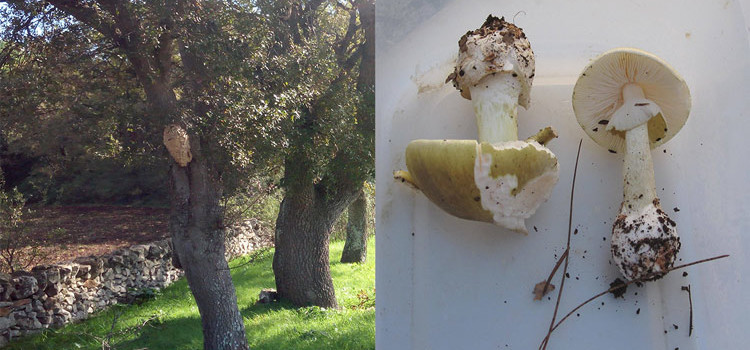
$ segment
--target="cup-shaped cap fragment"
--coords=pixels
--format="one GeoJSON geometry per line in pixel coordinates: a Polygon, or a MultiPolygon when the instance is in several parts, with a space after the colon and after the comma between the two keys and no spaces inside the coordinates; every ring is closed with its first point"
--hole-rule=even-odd
{"type": "Polygon", "coordinates": [[[467,32],[459,41],[459,54],[457,64],[452,74],[448,77],[448,81],[454,81],[454,86],[459,90],[464,98],[471,99],[471,88],[479,84],[482,79],[489,75],[504,73],[513,74],[521,83],[522,89],[518,98],[518,103],[527,109],[535,70],[535,64],[534,55],[529,42],[521,28],[500,18],[490,15],[479,29],[467,32]]]}
{"type": "Polygon", "coordinates": [[[691,105],[690,92],[684,79],[664,61],[654,55],[637,49],[627,48],[617,48],[604,53],[589,63],[579,77],[574,89],[572,101],[577,120],[586,133],[598,144],[614,152],[622,152],[625,148],[625,132],[607,127],[613,115],[624,103],[622,93],[624,86],[630,83],[637,84],[642,90],[645,98],[657,104],[661,112],[647,122],[651,149],[669,141],[680,130],[687,120],[691,105]]]}
{"type": "Polygon", "coordinates": [[[473,140],[415,140],[408,145],[406,151],[406,164],[410,174],[417,187],[434,203],[449,214],[465,219],[478,221],[491,222],[515,231],[527,233],[524,221],[534,213],[540,204],[548,199],[558,178],[558,166],[556,157],[545,147],[535,142],[514,141],[500,144],[478,143],[473,140]]]}

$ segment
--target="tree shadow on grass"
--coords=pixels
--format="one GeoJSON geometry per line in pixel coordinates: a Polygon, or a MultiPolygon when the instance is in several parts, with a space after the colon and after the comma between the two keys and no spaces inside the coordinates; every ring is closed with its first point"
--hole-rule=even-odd
{"type": "Polygon", "coordinates": [[[243,317],[252,318],[246,325],[247,336],[252,349],[311,349],[374,349],[375,345],[374,334],[374,312],[342,310],[327,310],[316,307],[306,307],[298,308],[287,302],[282,301],[269,304],[260,304],[249,306],[242,310],[243,317]]]}
{"type": "Polygon", "coordinates": [[[165,349],[199,349],[203,348],[203,337],[200,318],[196,317],[184,317],[182,318],[173,318],[167,321],[152,324],[141,329],[137,337],[116,343],[115,348],[119,350],[134,349],[142,349],[145,347],[150,350],[165,349]]]}
{"type": "MultiPolygon", "coordinates": [[[[374,349],[374,332],[366,328],[374,322],[374,315],[361,312],[342,315],[340,311],[331,310],[325,311],[318,308],[298,308],[288,302],[282,301],[268,304],[256,304],[245,307],[240,311],[246,321],[246,333],[252,349],[374,349]],[[365,333],[373,333],[371,342],[362,341],[365,333]],[[291,319],[297,319],[292,326],[285,323],[291,319]]],[[[115,345],[117,349],[141,349],[145,347],[151,350],[166,349],[201,349],[203,339],[200,319],[196,317],[187,317],[172,319],[145,327],[139,332],[138,336],[130,340],[120,342],[115,345]]]]}
{"type": "MultiPolygon", "coordinates": [[[[152,350],[157,349],[199,349],[203,347],[203,337],[200,317],[197,311],[193,314],[180,318],[170,318],[160,323],[144,327],[135,338],[115,344],[117,349],[141,349],[145,347],[152,350]]],[[[240,258],[230,263],[233,279],[242,316],[247,320],[273,311],[294,308],[292,304],[284,303],[263,304],[255,305],[257,294],[262,288],[269,288],[268,281],[273,281],[273,273],[270,267],[272,259],[272,254],[264,254],[264,256],[250,264],[242,265],[249,257],[240,258]]],[[[184,277],[163,291],[162,297],[187,303],[194,307],[194,300],[184,277]]],[[[165,312],[170,313],[168,307],[165,312]]]]}

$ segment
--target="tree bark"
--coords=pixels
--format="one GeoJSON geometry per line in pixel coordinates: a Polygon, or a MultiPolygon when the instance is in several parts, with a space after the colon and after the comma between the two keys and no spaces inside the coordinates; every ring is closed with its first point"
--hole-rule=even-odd
{"type": "Polygon", "coordinates": [[[349,204],[356,191],[348,192],[327,193],[325,187],[315,184],[309,161],[301,150],[290,154],[285,163],[285,172],[284,177],[286,193],[282,201],[276,223],[275,240],[275,249],[273,267],[279,297],[290,301],[297,306],[308,306],[313,305],[329,308],[338,308],[329,265],[329,241],[330,233],[337,219],[349,204]]]}
{"type": "Polygon", "coordinates": [[[225,255],[225,239],[222,222],[223,215],[219,202],[222,193],[217,180],[201,153],[200,141],[195,136],[191,140],[192,161],[185,168],[174,163],[171,168],[172,196],[171,227],[173,246],[183,268],[191,291],[194,296],[200,313],[204,338],[204,349],[249,349],[243,319],[237,306],[236,294],[225,255]]]}
{"type": "Polygon", "coordinates": [[[324,209],[316,205],[316,201],[304,195],[294,195],[283,198],[276,224],[275,251],[273,263],[273,268],[276,279],[276,286],[280,298],[288,300],[298,306],[308,306],[313,305],[329,308],[338,308],[329,265],[329,235],[335,220],[331,219],[324,209]]]}
{"type": "Polygon", "coordinates": [[[367,210],[368,200],[363,188],[354,200],[350,205],[348,209],[348,218],[346,228],[346,239],[341,258],[341,263],[361,263],[366,261],[367,253],[367,241],[368,237],[367,224],[367,210]]]}

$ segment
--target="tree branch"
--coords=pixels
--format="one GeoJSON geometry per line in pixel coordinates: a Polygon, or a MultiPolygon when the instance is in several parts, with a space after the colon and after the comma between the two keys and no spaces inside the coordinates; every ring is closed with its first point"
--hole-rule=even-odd
{"type": "Polygon", "coordinates": [[[144,84],[153,84],[156,79],[156,68],[159,65],[147,56],[152,50],[147,47],[142,28],[139,19],[132,13],[128,7],[129,2],[121,0],[99,0],[100,5],[113,16],[115,25],[115,34],[111,37],[115,43],[123,49],[134,67],[136,73],[140,75],[144,84]]]}
{"type": "Polygon", "coordinates": [[[96,30],[108,38],[124,51],[132,65],[137,76],[146,88],[154,83],[152,65],[146,55],[145,44],[139,22],[126,6],[127,1],[115,0],[100,0],[98,3],[101,8],[76,0],[49,0],[50,4],[96,30]]]}
{"type": "Polygon", "coordinates": [[[173,22],[171,18],[165,26],[165,30],[160,35],[158,41],[159,44],[156,49],[155,56],[160,78],[162,80],[168,79],[171,71],[173,46],[175,36],[173,22]]]}
{"type": "Polygon", "coordinates": [[[339,41],[334,50],[337,58],[337,61],[341,64],[347,60],[346,55],[349,51],[348,49],[350,46],[352,39],[359,28],[357,24],[357,10],[353,8],[348,10],[350,14],[349,23],[345,34],[343,38],[339,41]]]}
{"type": "Polygon", "coordinates": [[[16,49],[22,45],[22,43],[14,39],[20,32],[28,29],[32,23],[36,15],[30,14],[23,22],[18,25],[14,27],[12,33],[8,37],[10,40],[14,40],[6,44],[0,52],[0,69],[9,61],[11,56],[15,49],[16,49]]]}
{"type": "MultiPolygon", "coordinates": [[[[67,14],[72,16],[81,22],[93,28],[109,38],[114,40],[118,37],[114,22],[108,18],[97,8],[76,0],[48,0],[49,3],[67,14]]],[[[12,1],[21,3],[24,1],[12,1]]]]}
{"type": "Polygon", "coordinates": [[[359,74],[357,80],[356,87],[362,98],[361,102],[357,110],[355,128],[362,141],[361,145],[363,149],[357,154],[347,151],[338,151],[331,163],[331,167],[334,171],[330,173],[322,179],[319,185],[322,188],[334,188],[338,191],[329,195],[326,199],[329,205],[335,206],[342,201],[351,201],[362,186],[364,181],[370,176],[374,165],[374,156],[373,152],[375,119],[374,112],[375,64],[375,44],[374,40],[375,30],[374,18],[375,14],[374,0],[366,0],[356,3],[365,40],[359,46],[358,52],[361,57],[359,61],[359,74]]]}
{"type": "Polygon", "coordinates": [[[322,4],[324,0],[309,0],[305,5],[302,11],[301,16],[302,21],[297,23],[302,26],[301,27],[304,37],[309,38],[311,33],[314,33],[315,27],[315,16],[314,14],[322,4]]]}

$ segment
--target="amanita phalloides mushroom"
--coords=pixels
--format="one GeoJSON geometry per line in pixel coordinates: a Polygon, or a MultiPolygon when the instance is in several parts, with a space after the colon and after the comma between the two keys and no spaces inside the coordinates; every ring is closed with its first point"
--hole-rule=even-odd
{"type": "Polygon", "coordinates": [[[557,157],[543,145],[557,135],[548,127],[526,141],[517,140],[517,105],[527,107],[535,69],[533,52],[525,35],[520,28],[499,18],[490,15],[479,29],[467,32],[459,41],[459,57],[454,72],[448,78],[465,98],[472,100],[478,128],[479,142],[475,140],[415,140],[408,145],[406,151],[406,163],[408,171],[396,171],[395,177],[411,184],[420,190],[433,202],[448,213],[465,219],[489,222],[522,233],[528,233],[524,223],[549,196],[558,179],[557,157]]]}
{"type": "Polygon", "coordinates": [[[614,261],[624,276],[630,280],[641,278],[658,279],[673,265],[680,247],[680,240],[676,233],[675,224],[662,209],[656,193],[651,149],[668,141],[678,132],[687,120],[691,103],[689,90],[683,78],[665,62],[652,54],[640,50],[628,48],[619,48],[607,52],[595,59],[584,69],[575,86],[573,96],[573,107],[579,124],[593,140],[613,153],[624,153],[624,194],[620,212],[613,226],[611,249],[614,261]]]}

